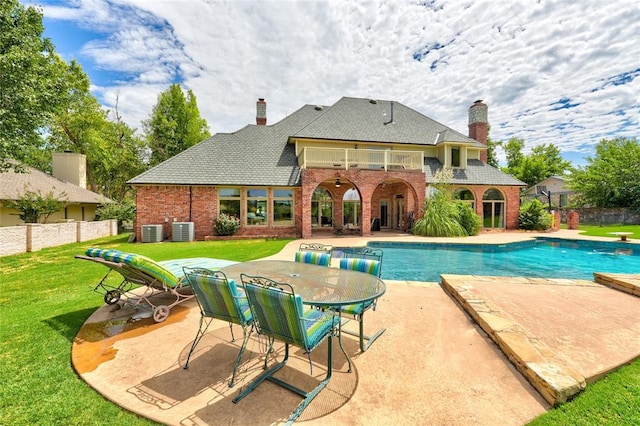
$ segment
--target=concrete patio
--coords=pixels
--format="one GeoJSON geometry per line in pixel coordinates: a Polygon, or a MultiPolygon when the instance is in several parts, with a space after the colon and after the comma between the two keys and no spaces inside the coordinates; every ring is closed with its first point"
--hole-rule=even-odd
{"type": "MultiPolygon", "coordinates": [[[[372,331],[384,326],[388,329],[365,353],[360,353],[356,338],[343,334],[343,342],[354,363],[354,371],[348,374],[345,357],[334,344],[332,380],[299,418],[298,424],[433,424],[522,425],[549,409],[553,403],[565,400],[607,372],[640,357],[640,298],[634,295],[640,276],[616,276],[610,279],[631,290],[626,292],[584,280],[556,280],[446,275],[440,283],[387,281],[387,291],[374,311],[366,313],[365,328],[372,331]]],[[[75,339],[72,350],[73,367],[87,383],[111,401],[142,416],[170,425],[241,424],[275,424],[284,422],[300,400],[297,396],[271,383],[264,383],[237,405],[230,402],[261,370],[265,343],[253,335],[240,367],[235,388],[227,387],[240,341],[232,342],[228,324],[215,320],[194,354],[188,371],[182,368],[201,315],[194,300],[173,308],[167,321],[158,324],[131,308],[100,307],[87,321],[75,339]]],[[[326,373],[326,342],[312,353],[313,373],[311,377],[308,359],[297,349],[286,366],[278,375],[308,389],[326,373]]],[[[362,245],[373,238],[399,241],[429,240],[413,236],[380,234],[374,238],[347,237],[312,240],[341,246],[362,245]]],[[[464,243],[501,243],[535,237],[535,233],[495,233],[466,238],[464,243]]],[[[300,241],[291,243],[272,258],[291,259],[300,241]]],[[[553,237],[577,238],[575,231],[558,231],[553,237]]],[[[282,346],[278,346],[275,356],[282,357],[282,346]]],[[[243,335],[239,327],[234,329],[236,337],[243,335]]]]}

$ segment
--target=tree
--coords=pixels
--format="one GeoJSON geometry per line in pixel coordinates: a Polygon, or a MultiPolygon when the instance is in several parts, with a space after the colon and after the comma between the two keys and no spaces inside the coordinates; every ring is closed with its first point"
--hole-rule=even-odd
{"type": "Polygon", "coordinates": [[[150,165],[156,165],[172,157],[205,139],[210,137],[206,121],[200,117],[195,95],[189,90],[186,98],[180,85],[174,84],[158,96],[158,102],[153,108],[150,118],[142,123],[151,152],[150,165]]]}
{"type": "Polygon", "coordinates": [[[55,52],[52,42],[47,38],[42,37],[44,30],[41,10],[32,6],[26,7],[17,0],[3,0],[0,4],[0,172],[14,166],[8,162],[10,157],[26,164],[32,164],[39,158],[42,142],[42,132],[46,129],[49,119],[65,102],[67,90],[64,78],[66,64],[55,52]]]}
{"type": "Polygon", "coordinates": [[[596,147],[596,157],[586,157],[587,165],[583,168],[576,169],[568,178],[568,183],[571,189],[580,195],[582,203],[604,208],[611,207],[629,207],[640,210],[640,145],[636,139],[618,138],[610,140],[602,139],[596,147]]]}
{"type": "Polygon", "coordinates": [[[506,173],[510,174],[531,186],[555,175],[562,175],[566,172],[571,169],[571,163],[563,159],[558,148],[552,144],[544,144],[536,146],[532,149],[531,153],[524,155],[522,151],[524,147],[524,140],[516,138],[511,138],[507,143],[502,145],[507,159],[507,166],[501,169],[506,173]]]}
{"type": "Polygon", "coordinates": [[[493,141],[492,139],[488,138],[487,143],[487,164],[496,168],[499,168],[499,163],[497,158],[496,151],[497,147],[501,145],[502,144],[498,141],[493,141]]]}
{"type": "Polygon", "coordinates": [[[66,72],[69,95],[67,104],[52,119],[51,134],[48,140],[48,148],[56,151],[69,150],[86,155],[87,161],[87,177],[90,189],[114,200],[121,201],[130,188],[126,185],[126,181],[144,170],[140,153],[143,144],[141,139],[122,120],[118,112],[117,104],[111,120],[109,111],[105,110],[90,92],[89,78],[75,61],[72,61],[66,72]]]}
{"type": "Polygon", "coordinates": [[[5,207],[9,209],[18,210],[20,219],[26,223],[37,223],[44,217],[43,223],[46,223],[49,217],[54,213],[66,207],[68,201],[64,198],[68,195],[64,191],[55,197],[52,189],[48,194],[43,195],[40,191],[36,192],[25,189],[24,194],[16,200],[5,200],[3,203],[5,207]]]}

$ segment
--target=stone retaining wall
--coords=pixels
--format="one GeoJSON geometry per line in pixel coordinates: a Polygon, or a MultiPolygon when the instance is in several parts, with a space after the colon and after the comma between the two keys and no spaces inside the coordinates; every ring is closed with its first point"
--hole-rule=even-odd
{"type": "Polygon", "coordinates": [[[570,211],[578,212],[580,224],[599,225],[616,225],[620,224],[627,225],[635,225],[640,224],[640,212],[632,210],[628,208],[575,208],[571,209],[561,209],[561,219],[563,223],[566,223],[567,215],[570,211]]]}

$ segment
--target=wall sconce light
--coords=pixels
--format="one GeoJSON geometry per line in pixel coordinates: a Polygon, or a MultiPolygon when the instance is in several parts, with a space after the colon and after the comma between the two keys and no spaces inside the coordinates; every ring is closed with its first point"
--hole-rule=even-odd
{"type": "Polygon", "coordinates": [[[341,186],[341,183],[339,178],[337,178],[335,182],[335,187],[338,188],[341,186]]]}

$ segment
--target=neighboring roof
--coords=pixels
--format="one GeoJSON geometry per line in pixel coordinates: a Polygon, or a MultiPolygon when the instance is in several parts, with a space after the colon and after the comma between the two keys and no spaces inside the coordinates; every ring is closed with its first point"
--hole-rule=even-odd
{"type": "Polygon", "coordinates": [[[63,193],[67,193],[65,197],[60,197],[72,203],[95,204],[104,204],[112,201],[101,195],[75,185],[52,176],[34,168],[25,165],[25,173],[16,173],[12,168],[4,172],[0,173],[0,200],[17,200],[24,194],[25,189],[34,192],[39,192],[45,196],[53,191],[54,195],[59,196],[63,193]]]}
{"type": "MultiPolygon", "coordinates": [[[[559,181],[563,183],[561,184],[565,184],[566,182],[565,178],[563,176],[553,175],[529,187],[524,190],[524,193],[537,192],[537,187],[540,186],[545,186],[551,181],[559,181]]],[[[569,190],[565,192],[573,192],[569,190]]]]}
{"type": "Polygon", "coordinates": [[[303,138],[408,144],[427,145],[433,146],[442,142],[452,142],[465,143],[484,150],[486,146],[398,102],[344,97],[330,107],[326,107],[326,112],[292,136],[303,138]]]}
{"type": "Polygon", "coordinates": [[[391,119],[391,102],[344,97],[332,106],[306,105],[276,124],[265,126],[249,125],[233,133],[219,133],[171,158],[128,181],[129,184],[138,185],[150,184],[159,185],[191,185],[300,186],[300,171],[294,145],[289,143],[291,138],[303,138],[428,145],[432,146],[444,142],[464,143],[484,150],[486,146],[399,103],[393,102],[393,123],[383,124],[391,119]]]}
{"type": "MultiPolygon", "coordinates": [[[[453,178],[450,184],[466,185],[482,185],[505,186],[526,186],[526,184],[512,176],[501,171],[479,160],[468,160],[466,169],[453,169],[453,178]]],[[[438,171],[442,169],[442,165],[437,158],[429,157],[425,157],[424,168],[427,183],[434,182],[434,176],[438,171]]]]}

